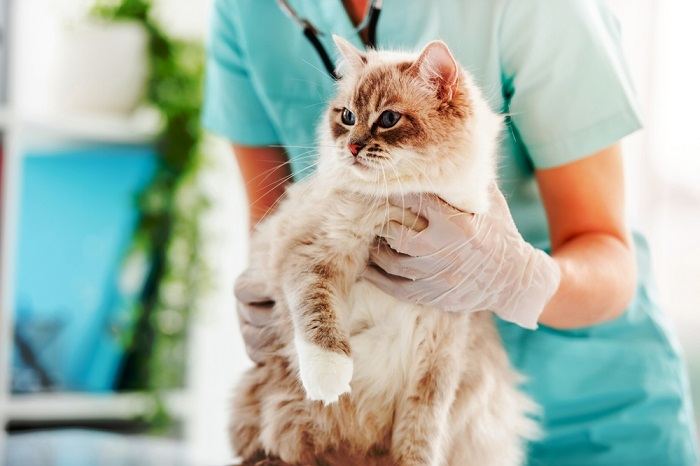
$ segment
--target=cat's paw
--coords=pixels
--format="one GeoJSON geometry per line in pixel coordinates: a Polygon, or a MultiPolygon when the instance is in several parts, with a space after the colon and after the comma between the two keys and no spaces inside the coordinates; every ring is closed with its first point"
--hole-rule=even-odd
{"type": "Polygon", "coordinates": [[[340,396],[351,391],[350,384],[353,373],[353,362],[351,358],[340,353],[327,350],[296,337],[295,342],[299,361],[300,377],[308,399],[322,402],[326,405],[337,402],[340,396]]]}

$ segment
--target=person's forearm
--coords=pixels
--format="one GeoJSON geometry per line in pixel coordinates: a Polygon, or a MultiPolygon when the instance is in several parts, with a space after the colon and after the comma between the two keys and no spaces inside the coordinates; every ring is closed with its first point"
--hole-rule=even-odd
{"type": "Polygon", "coordinates": [[[623,313],[633,296],[636,284],[636,264],[631,240],[622,240],[611,235],[590,233],[573,238],[554,250],[553,256],[561,271],[561,280],[558,290],[545,308],[539,319],[540,323],[557,328],[573,328],[586,326],[614,319],[623,313]]]}
{"type": "Polygon", "coordinates": [[[267,214],[272,211],[278,200],[282,195],[288,182],[291,182],[291,174],[286,153],[282,148],[272,147],[251,147],[235,145],[233,148],[244,183],[248,200],[249,208],[250,227],[252,228],[267,214]]]}

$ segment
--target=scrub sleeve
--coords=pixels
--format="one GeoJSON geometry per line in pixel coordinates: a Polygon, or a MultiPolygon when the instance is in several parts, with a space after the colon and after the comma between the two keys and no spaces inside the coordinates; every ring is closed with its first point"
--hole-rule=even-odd
{"type": "Polygon", "coordinates": [[[230,0],[219,0],[214,2],[209,43],[205,85],[207,94],[205,101],[202,118],[203,126],[235,143],[250,146],[262,146],[280,143],[279,138],[266,109],[259,98],[244,55],[242,38],[238,36],[236,23],[241,17],[232,13],[234,6],[230,0]]]}
{"type": "Polygon", "coordinates": [[[613,16],[595,0],[538,0],[524,1],[510,1],[503,15],[500,37],[501,64],[504,93],[507,98],[507,111],[518,140],[525,148],[535,168],[544,169],[566,164],[610,146],[641,127],[632,87],[619,45],[619,29],[613,16]]]}

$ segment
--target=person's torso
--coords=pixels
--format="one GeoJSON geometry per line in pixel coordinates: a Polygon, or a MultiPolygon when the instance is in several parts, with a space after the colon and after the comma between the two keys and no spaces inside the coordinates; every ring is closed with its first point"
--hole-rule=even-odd
{"type": "MultiPolygon", "coordinates": [[[[577,459],[599,454],[600,464],[626,464],[618,459],[634,457],[635,443],[614,443],[628,432],[649,447],[649,464],[660,464],[652,452],[663,456],[670,442],[653,429],[663,424],[675,426],[665,434],[683,442],[674,447],[680,452],[691,452],[693,444],[680,429],[677,417],[682,416],[684,425],[692,424],[684,392],[684,380],[675,342],[655,301],[646,245],[641,238],[637,238],[637,254],[640,267],[637,295],[626,313],[613,322],[584,329],[561,331],[545,327],[533,332],[499,321],[499,330],[514,365],[531,379],[528,390],[544,408],[544,423],[549,435],[532,453],[536,464],[581,464],[577,459]],[[657,439],[658,446],[649,444],[651,438],[657,439]]],[[[297,24],[284,14],[274,0],[238,0],[232,16],[237,22],[243,52],[255,91],[270,117],[280,140],[292,159],[292,168],[297,180],[310,174],[315,160],[316,128],[334,91],[334,84],[316,53],[297,24]]],[[[462,66],[472,74],[495,112],[508,113],[509,103],[504,87],[498,36],[506,0],[385,0],[377,31],[378,48],[418,49],[433,39],[442,39],[447,43],[462,66]]],[[[499,181],[519,230],[527,241],[543,249],[549,248],[547,222],[535,182],[532,162],[518,138],[517,128],[508,125],[504,130],[499,153],[499,181]]],[[[363,45],[340,1],[289,0],[301,17],[308,18],[323,34],[321,41],[331,57],[338,58],[330,34],[340,34],[359,48],[363,45]]]]}
{"type": "MultiPolygon", "coordinates": [[[[238,24],[244,54],[249,58],[250,74],[257,92],[273,123],[276,131],[292,160],[292,169],[297,179],[307,176],[313,168],[317,126],[329,100],[334,92],[334,83],[326,71],[319,57],[296,23],[286,16],[274,1],[247,0],[237,2],[237,18],[246,18],[238,24]]],[[[503,90],[501,59],[499,51],[499,28],[505,2],[498,0],[442,0],[427,2],[420,0],[385,0],[377,28],[377,48],[417,50],[431,40],[442,39],[447,43],[462,66],[472,74],[494,110],[501,113],[508,113],[508,102],[503,90]]],[[[546,221],[534,180],[532,165],[523,146],[518,140],[516,130],[509,125],[504,130],[499,153],[499,181],[517,225],[525,239],[539,247],[545,248],[549,245],[546,221]]],[[[338,57],[330,34],[342,35],[360,49],[363,44],[340,1],[291,0],[291,3],[301,17],[309,19],[323,34],[319,39],[334,60],[338,57]]]]}

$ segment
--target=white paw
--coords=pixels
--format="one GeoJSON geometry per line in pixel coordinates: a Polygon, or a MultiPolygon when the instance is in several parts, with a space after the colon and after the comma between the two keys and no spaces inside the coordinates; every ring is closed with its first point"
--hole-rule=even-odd
{"type": "Polygon", "coordinates": [[[326,350],[314,344],[309,343],[299,338],[294,338],[298,356],[301,380],[308,399],[322,401],[326,405],[337,402],[340,395],[351,392],[350,384],[353,373],[353,362],[351,358],[342,354],[326,350]]]}

